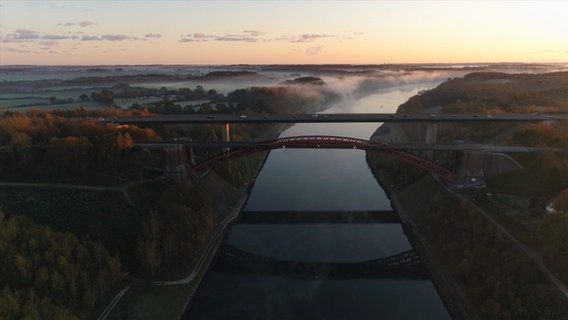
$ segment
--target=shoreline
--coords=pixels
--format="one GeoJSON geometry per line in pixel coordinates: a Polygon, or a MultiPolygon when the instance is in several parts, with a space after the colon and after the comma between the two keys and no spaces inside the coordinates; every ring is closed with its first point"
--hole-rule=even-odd
{"type": "Polygon", "coordinates": [[[399,197],[399,193],[395,192],[390,186],[383,170],[376,171],[371,169],[373,175],[390,200],[390,205],[400,218],[403,231],[412,246],[418,253],[422,263],[426,268],[430,275],[430,279],[448,312],[452,319],[478,320],[479,318],[475,312],[468,303],[466,298],[461,291],[452,280],[450,275],[444,272],[439,265],[434,254],[430,248],[427,241],[420,232],[414,220],[402,203],[399,197]]]}

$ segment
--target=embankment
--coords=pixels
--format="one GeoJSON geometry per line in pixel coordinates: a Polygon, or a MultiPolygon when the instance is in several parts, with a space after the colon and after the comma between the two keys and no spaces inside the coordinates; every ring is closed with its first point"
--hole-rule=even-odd
{"type": "MultiPolygon", "coordinates": [[[[401,219],[403,229],[411,244],[419,254],[423,263],[430,272],[431,279],[450,314],[455,319],[475,320],[479,318],[461,290],[451,276],[449,271],[444,268],[430,246],[417,222],[419,216],[435,205],[435,197],[431,194],[426,194],[424,190],[434,191],[442,188],[435,179],[428,175],[404,187],[395,186],[387,171],[372,161],[368,153],[367,161],[375,178],[390,199],[391,206],[401,219]]],[[[395,142],[404,142],[405,134],[398,126],[391,124],[386,124],[377,129],[370,139],[372,141],[395,142]]]]}
{"type": "Polygon", "coordinates": [[[381,186],[385,191],[391,202],[391,206],[401,219],[404,232],[412,246],[419,254],[422,262],[429,272],[432,281],[452,318],[456,319],[475,320],[479,318],[463,293],[451,276],[449,271],[444,268],[426,240],[420,228],[415,221],[416,217],[431,207],[434,203],[433,197],[420,197],[420,190],[431,190],[431,186],[426,186],[426,184],[432,184],[433,177],[425,177],[402,190],[396,191],[392,189],[388,176],[384,170],[373,170],[374,175],[381,186]]]}

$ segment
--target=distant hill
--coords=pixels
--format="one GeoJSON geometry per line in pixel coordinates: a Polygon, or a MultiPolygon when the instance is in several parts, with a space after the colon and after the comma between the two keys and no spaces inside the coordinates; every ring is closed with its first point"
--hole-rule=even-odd
{"type": "Polygon", "coordinates": [[[568,112],[568,72],[560,72],[540,74],[510,74],[495,72],[470,73],[462,78],[454,78],[440,84],[437,88],[424,92],[420,95],[414,97],[399,107],[398,113],[419,112],[434,107],[441,107],[442,112],[466,112],[497,113],[568,112]]]}

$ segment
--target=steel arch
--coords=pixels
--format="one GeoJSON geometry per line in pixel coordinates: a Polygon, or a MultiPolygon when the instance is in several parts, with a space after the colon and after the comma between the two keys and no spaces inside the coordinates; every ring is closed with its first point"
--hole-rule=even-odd
{"type": "Polygon", "coordinates": [[[386,154],[403,161],[410,163],[428,171],[438,176],[446,182],[450,183],[454,181],[456,177],[454,173],[447,169],[425,158],[407,151],[391,148],[385,143],[374,143],[363,139],[348,137],[336,136],[312,135],[310,136],[298,136],[286,137],[260,142],[259,141],[255,147],[235,149],[225,152],[195,165],[193,169],[198,172],[203,171],[219,163],[227,161],[236,158],[245,156],[253,153],[283,148],[315,148],[338,149],[357,149],[386,154]]]}

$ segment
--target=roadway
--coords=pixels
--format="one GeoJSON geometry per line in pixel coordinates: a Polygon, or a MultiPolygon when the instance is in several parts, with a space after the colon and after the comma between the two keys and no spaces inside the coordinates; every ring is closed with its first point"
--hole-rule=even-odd
{"type": "MultiPolygon", "coordinates": [[[[429,150],[452,151],[462,151],[466,149],[481,149],[490,152],[521,153],[539,151],[557,151],[557,149],[545,148],[537,148],[521,146],[512,146],[494,145],[471,143],[463,143],[458,142],[454,143],[429,144],[423,143],[408,143],[382,144],[377,146],[377,148],[386,148],[400,150],[429,150]]],[[[214,141],[196,142],[184,140],[173,140],[175,141],[147,142],[136,143],[135,146],[142,148],[156,149],[163,148],[169,145],[176,144],[180,144],[183,148],[204,149],[223,149],[227,148],[231,149],[254,148],[266,146],[272,141],[232,141],[228,142],[218,141],[214,141]]],[[[326,145],[320,144],[320,148],[353,148],[352,145],[342,146],[344,145],[326,145]]],[[[318,148],[313,145],[295,145],[289,144],[285,148],[318,148]]]]}
{"type": "Polygon", "coordinates": [[[533,122],[568,119],[568,114],[540,114],[536,113],[528,114],[521,113],[507,114],[494,114],[462,113],[423,113],[403,114],[381,113],[319,113],[317,114],[197,114],[186,114],[143,116],[115,117],[111,118],[99,118],[100,121],[122,124],[197,124],[218,123],[222,124],[229,123],[345,123],[366,122],[371,123],[394,122],[459,122],[463,121],[472,122],[502,121],[509,122],[533,122]]]}

